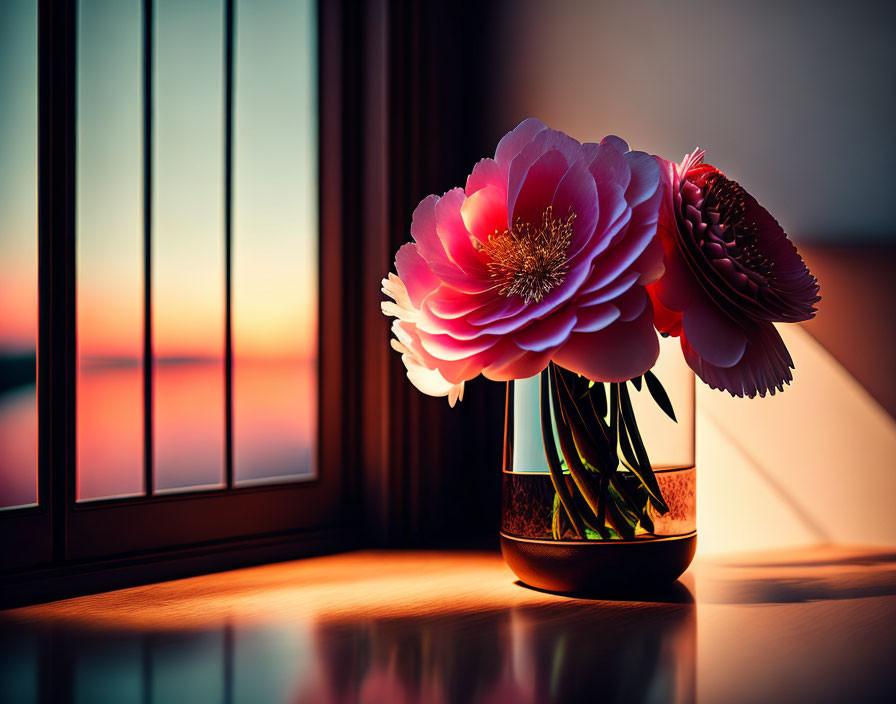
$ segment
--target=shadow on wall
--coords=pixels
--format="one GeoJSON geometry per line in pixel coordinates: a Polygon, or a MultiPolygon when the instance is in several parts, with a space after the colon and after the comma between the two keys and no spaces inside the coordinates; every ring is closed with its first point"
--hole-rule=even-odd
{"type": "Polygon", "coordinates": [[[896,455],[896,421],[803,327],[782,325],[779,329],[796,365],[795,382],[781,394],[751,401],[733,398],[697,382],[698,550],[702,554],[742,550],[754,550],[824,542],[881,545],[896,545],[896,521],[893,516],[891,497],[896,484],[892,458],[896,455]]]}

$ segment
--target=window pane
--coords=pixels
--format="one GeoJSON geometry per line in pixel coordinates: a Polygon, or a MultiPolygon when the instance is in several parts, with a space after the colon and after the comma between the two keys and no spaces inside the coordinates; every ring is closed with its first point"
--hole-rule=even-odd
{"type": "Polygon", "coordinates": [[[179,488],[222,485],[224,473],[224,320],[225,280],[223,210],[223,12],[221,0],[159,0],[155,3],[152,285],[154,364],[154,429],[155,489],[164,491],[179,488]]]}
{"type": "Polygon", "coordinates": [[[0,508],[37,503],[36,448],[37,444],[36,421],[37,261],[36,171],[37,149],[37,0],[3,0],[0,4],[0,508]]]}
{"type": "Polygon", "coordinates": [[[144,279],[143,272],[142,8],[140,0],[80,0],[78,21],[77,176],[78,342],[79,370],[77,400],[78,446],[78,500],[143,493],[143,375],[142,368],[144,279]]]}
{"type": "Polygon", "coordinates": [[[317,419],[317,296],[318,280],[316,6],[309,0],[273,0],[266,3],[237,3],[234,117],[233,306],[234,356],[234,473],[237,483],[251,483],[285,477],[313,478],[317,419]]]}

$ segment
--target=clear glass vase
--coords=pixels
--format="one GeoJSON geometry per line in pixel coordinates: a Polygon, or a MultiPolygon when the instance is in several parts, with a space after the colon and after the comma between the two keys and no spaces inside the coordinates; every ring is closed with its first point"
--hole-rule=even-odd
{"type": "Polygon", "coordinates": [[[505,430],[501,540],[505,561],[523,582],[538,588],[562,592],[587,592],[618,588],[651,589],[672,583],[689,565],[696,547],[696,480],[694,460],[694,375],[684,361],[676,338],[661,339],[659,360],[646,375],[623,383],[595,383],[552,364],[538,376],[508,383],[505,430]]]}

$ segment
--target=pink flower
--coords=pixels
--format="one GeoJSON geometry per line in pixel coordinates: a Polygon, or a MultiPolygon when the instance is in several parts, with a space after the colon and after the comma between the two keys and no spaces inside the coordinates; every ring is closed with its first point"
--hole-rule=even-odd
{"type": "Polygon", "coordinates": [[[791,380],[792,359],[772,322],[798,322],[814,317],[819,287],[777,221],[745,190],[714,167],[702,162],[704,151],[696,151],[677,165],[656,157],[664,172],[665,195],[661,209],[658,234],[665,252],[665,275],[649,288],[656,313],[656,328],[664,333],[679,336],[687,363],[710,387],[726,390],[736,397],[773,394],[791,380]]]}
{"type": "Polygon", "coordinates": [[[661,172],[653,158],[642,152],[632,152],[618,136],[585,145],[531,118],[503,137],[493,159],[483,159],[475,166],[464,189],[456,188],[439,197],[432,194],[421,202],[413,214],[411,229],[414,242],[401,246],[394,261],[399,276],[383,290],[396,301],[383,303],[384,312],[397,318],[394,329],[410,375],[420,367],[437,371],[442,380],[438,395],[480,374],[498,381],[532,377],[551,361],[596,381],[621,381],[641,374],[652,366],[659,352],[651,305],[645,286],[663,274],[663,249],[654,238],[662,191],[661,172]]]}

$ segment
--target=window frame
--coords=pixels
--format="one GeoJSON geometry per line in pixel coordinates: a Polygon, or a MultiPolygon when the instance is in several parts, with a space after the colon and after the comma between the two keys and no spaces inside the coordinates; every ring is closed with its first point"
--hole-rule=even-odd
{"type": "MultiPolygon", "coordinates": [[[[39,311],[38,334],[38,505],[0,511],[0,606],[54,598],[201,571],[343,549],[351,544],[357,495],[348,489],[355,464],[344,441],[354,427],[342,380],[361,354],[346,352],[343,325],[349,326],[341,283],[347,272],[344,220],[323,215],[341,213],[349,183],[342,177],[354,158],[351,151],[343,162],[343,143],[354,130],[344,115],[347,60],[352,50],[341,41],[343,11],[334,3],[318,3],[318,48],[319,282],[327,281],[327,295],[318,295],[319,335],[317,473],[314,479],[240,487],[233,485],[230,451],[227,460],[227,488],[76,502],[76,395],[77,391],[75,178],[76,174],[76,80],[77,0],[38,0],[38,264],[39,311]]],[[[230,342],[230,222],[232,139],[232,51],[234,0],[224,0],[226,61],[225,190],[227,257],[227,369],[232,369],[230,342]]],[[[144,0],[144,32],[151,32],[152,0],[144,0]]]]}

